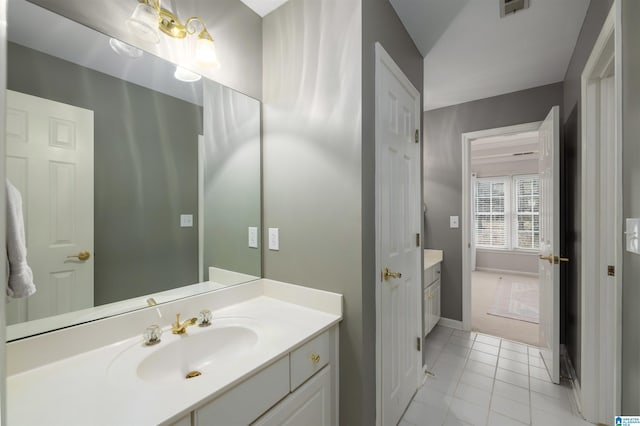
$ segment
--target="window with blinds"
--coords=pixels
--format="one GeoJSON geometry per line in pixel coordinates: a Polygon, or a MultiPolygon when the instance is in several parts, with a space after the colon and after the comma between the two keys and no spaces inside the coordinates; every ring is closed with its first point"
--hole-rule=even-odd
{"type": "Polygon", "coordinates": [[[539,249],[540,225],[539,217],[540,195],[539,175],[520,175],[511,177],[483,178],[476,179],[474,199],[475,239],[477,248],[534,250],[539,249]]]}
{"type": "Polygon", "coordinates": [[[508,182],[504,179],[495,179],[479,179],[476,181],[475,198],[475,224],[476,244],[478,247],[497,248],[507,248],[508,238],[508,222],[506,218],[509,212],[504,209],[508,204],[508,192],[506,187],[508,182]]]}
{"type": "Polygon", "coordinates": [[[539,249],[540,225],[539,215],[540,199],[540,190],[539,177],[535,175],[513,177],[515,197],[515,218],[514,228],[516,231],[514,237],[514,247],[522,249],[539,249]]]}

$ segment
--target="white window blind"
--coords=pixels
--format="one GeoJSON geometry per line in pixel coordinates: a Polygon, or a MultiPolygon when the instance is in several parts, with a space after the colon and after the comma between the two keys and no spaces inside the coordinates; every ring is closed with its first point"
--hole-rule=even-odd
{"type": "Polygon", "coordinates": [[[476,181],[475,204],[475,223],[476,245],[479,247],[502,248],[507,248],[508,238],[508,222],[506,219],[508,212],[505,208],[508,204],[508,198],[507,181],[504,179],[489,179],[483,178],[476,181]]]}
{"type": "Polygon", "coordinates": [[[539,217],[540,197],[540,192],[539,177],[535,175],[517,176],[513,177],[515,197],[515,220],[514,227],[515,231],[513,244],[515,248],[526,249],[539,249],[540,225],[539,217]]]}
{"type": "Polygon", "coordinates": [[[475,238],[476,246],[481,248],[535,250],[539,248],[540,225],[539,218],[540,192],[539,175],[520,175],[511,177],[481,178],[476,180],[474,199],[475,238]]]}

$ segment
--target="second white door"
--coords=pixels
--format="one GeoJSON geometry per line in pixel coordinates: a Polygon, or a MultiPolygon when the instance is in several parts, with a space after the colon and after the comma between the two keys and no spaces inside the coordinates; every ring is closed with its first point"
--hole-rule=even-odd
{"type": "Polygon", "coordinates": [[[7,137],[6,141],[7,157],[7,177],[22,194],[28,254],[28,261],[33,271],[37,292],[26,300],[12,300],[7,307],[7,320],[9,324],[37,319],[93,306],[94,291],[93,282],[94,215],[93,140],[93,111],[13,91],[7,91],[7,137]]]}
{"type": "Polygon", "coordinates": [[[419,346],[421,333],[421,271],[420,262],[422,250],[416,236],[420,234],[421,195],[420,190],[420,149],[419,138],[420,118],[420,94],[378,43],[376,50],[376,231],[378,275],[376,284],[378,288],[378,334],[380,353],[379,382],[380,414],[379,423],[386,426],[397,424],[418,387],[421,370],[422,358],[419,346]]]}
{"type": "Polygon", "coordinates": [[[559,383],[560,369],[560,280],[559,265],[560,261],[559,220],[559,106],[554,106],[540,126],[539,133],[539,150],[540,154],[539,167],[541,187],[540,254],[539,270],[540,290],[540,351],[549,375],[554,383],[559,383]]]}

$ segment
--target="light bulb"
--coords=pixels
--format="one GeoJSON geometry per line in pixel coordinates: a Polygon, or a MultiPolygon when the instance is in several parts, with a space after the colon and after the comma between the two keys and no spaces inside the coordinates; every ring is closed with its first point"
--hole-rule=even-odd
{"type": "Polygon", "coordinates": [[[217,69],[221,67],[221,65],[218,59],[214,43],[212,39],[200,36],[196,42],[195,54],[195,58],[198,63],[217,69]]]}

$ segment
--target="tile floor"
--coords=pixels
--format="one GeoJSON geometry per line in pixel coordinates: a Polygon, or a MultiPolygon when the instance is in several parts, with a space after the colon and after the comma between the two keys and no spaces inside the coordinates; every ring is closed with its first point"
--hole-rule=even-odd
{"type": "Polygon", "coordinates": [[[565,426],[592,425],[581,418],[570,398],[571,387],[567,384],[556,385],[551,382],[536,348],[492,336],[437,326],[428,337],[425,346],[429,369],[436,377],[427,377],[424,385],[419,389],[398,426],[520,426],[524,425],[565,426]]]}

